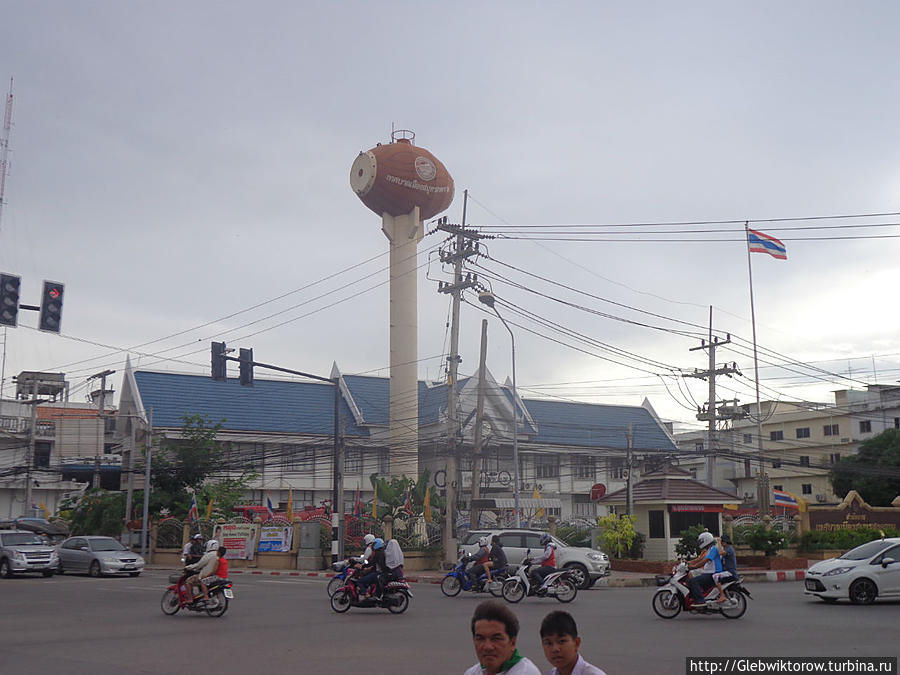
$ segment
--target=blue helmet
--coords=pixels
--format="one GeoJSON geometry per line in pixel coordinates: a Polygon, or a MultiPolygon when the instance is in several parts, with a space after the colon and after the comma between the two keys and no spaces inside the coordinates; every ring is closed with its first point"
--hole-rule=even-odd
{"type": "Polygon", "coordinates": [[[385,545],[383,539],[381,538],[375,538],[375,539],[372,545],[373,546],[373,550],[378,550],[383,549],[385,545]]]}
{"type": "Polygon", "coordinates": [[[540,538],[540,544],[545,546],[552,541],[550,535],[545,533],[540,538]]]}

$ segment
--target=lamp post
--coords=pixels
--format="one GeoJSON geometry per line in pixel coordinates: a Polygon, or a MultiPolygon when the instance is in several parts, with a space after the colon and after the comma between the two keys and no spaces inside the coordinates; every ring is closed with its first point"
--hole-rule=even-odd
{"type": "Polygon", "coordinates": [[[521,517],[519,505],[519,486],[520,488],[518,449],[518,411],[517,400],[515,343],[514,334],[505,320],[498,311],[495,305],[495,297],[491,292],[486,291],[479,293],[479,301],[491,309],[500,320],[511,336],[512,356],[512,384],[514,423],[513,436],[514,487],[515,527],[521,527],[521,517]]]}

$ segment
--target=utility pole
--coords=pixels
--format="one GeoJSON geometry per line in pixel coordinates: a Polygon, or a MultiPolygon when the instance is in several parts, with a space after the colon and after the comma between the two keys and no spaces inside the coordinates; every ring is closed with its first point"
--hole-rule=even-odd
{"type": "Polygon", "coordinates": [[[141,538],[141,556],[147,561],[147,550],[149,523],[149,504],[150,486],[153,428],[153,410],[151,406],[148,412],[148,424],[146,436],[145,467],[143,504],[141,538]]]}
{"type": "Polygon", "coordinates": [[[482,319],[481,345],[475,427],[473,449],[471,495],[472,505],[470,511],[470,518],[471,528],[480,528],[480,509],[475,507],[475,501],[480,499],[482,463],[483,427],[486,367],[487,345],[487,332],[488,324],[487,319],[482,319]]]}
{"type": "Polygon", "coordinates": [[[459,322],[461,294],[464,289],[478,287],[477,275],[468,274],[463,278],[463,261],[469,257],[480,254],[477,241],[484,236],[465,227],[468,194],[465,189],[461,226],[449,224],[446,217],[441,218],[436,228],[455,235],[455,242],[449,251],[441,250],[440,255],[441,263],[454,263],[454,275],[452,283],[439,282],[438,292],[452,294],[451,346],[448,358],[448,409],[447,418],[448,452],[445,472],[446,478],[446,515],[444,533],[444,559],[449,564],[456,563],[455,527],[458,480],[457,455],[457,439],[459,427],[457,408],[458,389],[457,384],[459,358],[459,322]]]}
{"type": "MultiPolygon", "coordinates": [[[[127,531],[127,524],[132,517],[131,514],[133,499],[133,490],[134,462],[136,451],[136,424],[135,426],[136,415],[129,416],[130,436],[129,456],[127,469],[128,473],[126,498],[125,521],[126,524],[125,531],[127,531]]],[[[129,549],[131,546],[131,537],[129,531],[128,540],[129,549]]]]}
{"type": "Polygon", "coordinates": [[[632,423],[629,422],[626,434],[626,469],[627,473],[626,480],[626,515],[632,515],[634,510],[633,503],[633,469],[632,465],[633,431],[632,423]]]}
{"type": "Polygon", "coordinates": [[[88,380],[99,378],[101,379],[101,386],[99,395],[98,412],[98,417],[100,424],[100,430],[97,450],[95,454],[94,470],[92,486],[95,490],[101,487],[100,468],[101,456],[105,450],[105,427],[104,410],[106,386],[106,378],[110,375],[114,374],[115,370],[106,370],[89,377],[88,380]]]}
{"type": "Polygon", "coordinates": [[[39,378],[35,377],[32,381],[31,413],[30,436],[25,460],[26,468],[25,512],[33,517],[32,502],[32,483],[31,474],[33,459],[35,454],[38,393],[39,378]]]}
{"type": "Polygon", "coordinates": [[[707,370],[701,371],[695,369],[694,373],[684,376],[708,380],[708,400],[705,410],[698,410],[697,419],[708,421],[708,430],[707,447],[705,448],[706,462],[707,484],[715,488],[716,458],[717,447],[716,438],[716,422],[720,419],[717,414],[717,407],[715,381],[717,375],[724,375],[730,377],[733,373],[741,374],[735,363],[727,364],[717,369],[716,365],[715,352],[717,347],[731,342],[730,333],[723,342],[718,336],[712,336],[712,307],[710,307],[709,341],[701,340],[701,346],[689,349],[692,351],[708,349],[709,365],[707,370]]]}

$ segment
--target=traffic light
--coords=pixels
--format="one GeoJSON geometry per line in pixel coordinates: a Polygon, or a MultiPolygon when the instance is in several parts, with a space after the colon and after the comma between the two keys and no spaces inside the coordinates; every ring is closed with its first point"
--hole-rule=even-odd
{"type": "Polygon", "coordinates": [[[0,325],[17,327],[17,315],[19,307],[19,298],[21,281],[21,277],[7,274],[0,274],[0,325]]]}
{"type": "Polygon", "coordinates": [[[212,379],[216,381],[227,381],[226,362],[226,344],[223,342],[211,342],[211,371],[212,379]]]}
{"type": "Polygon", "coordinates": [[[64,284],[45,280],[43,283],[42,299],[40,308],[39,329],[43,331],[59,333],[61,329],[61,319],[64,291],[64,284]]]}
{"type": "Polygon", "coordinates": [[[253,386],[253,350],[241,348],[239,351],[239,381],[242,386],[253,386]]]}

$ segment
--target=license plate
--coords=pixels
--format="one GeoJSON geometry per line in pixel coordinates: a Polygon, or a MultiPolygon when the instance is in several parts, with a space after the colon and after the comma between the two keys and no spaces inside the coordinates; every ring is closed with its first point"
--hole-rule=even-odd
{"type": "Polygon", "coordinates": [[[231,589],[224,589],[224,596],[227,598],[231,599],[234,597],[233,590],[231,589]]]}
{"type": "Polygon", "coordinates": [[[136,566],[132,565],[124,565],[122,569],[127,570],[134,570],[136,566]]]}

